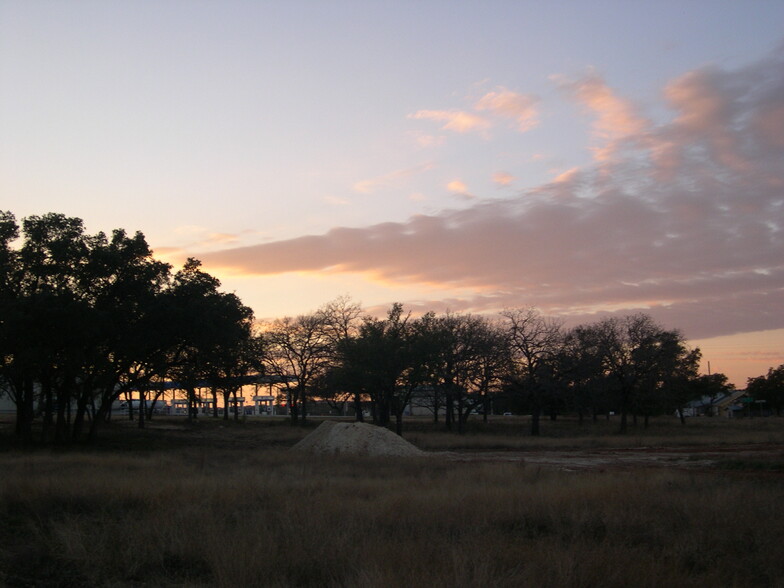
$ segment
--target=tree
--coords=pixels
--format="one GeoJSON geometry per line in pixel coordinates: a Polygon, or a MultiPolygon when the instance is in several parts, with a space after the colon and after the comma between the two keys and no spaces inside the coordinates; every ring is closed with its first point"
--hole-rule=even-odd
{"type": "Polygon", "coordinates": [[[338,346],[342,341],[357,335],[360,316],[362,315],[362,309],[360,304],[354,301],[348,296],[340,296],[319,308],[315,313],[322,318],[324,335],[330,342],[333,347],[338,346]]]}
{"type": "Polygon", "coordinates": [[[531,435],[540,435],[540,419],[543,407],[556,388],[557,359],[564,344],[564,339],[561,322],[544,316],[534,307],[504,310],[500,315],[505,319],[507,343],[509,351],[509,365],[504,379],[510,391],[517,396],[525,398],[531,411],[531,435]]]}
{"type": "Polygon", "coordinates": [[[562,347],[557,357],[560,372],[563,374],[568,402],[577,413],[579,422],[582,423],[586,412],[590,412],[594,423],[599,413],[608,411],[608,387],[605,374],[603,372],[601,354],[590,328],[578,326],[565,334],[562,347]]]}
{"type": "Polygon", "coordinates": [[[663,330],[658,336],[658,341],[651,351],[655,354],[653,366],[644,378],[634,407],[637,413],[643,415],[645,428],[649,423],[649,417],[654,414],[670,413],[682,408],[685,402],[694,399],[695,383],[699,377],[698,373],[701,354],[699,348],[692,350],[687,347],[680,332],[663,330]]]}
{"type": "Polygon", "coordinates": [[[9,211],[0,211],[0,301],[6,300],[17,295],[18,263],[18,253],[11,248],[11,243],[19,237],[19,227],[13,214],[9,211]]]}
{"type": "Polygon", "coordinates": [[[438,316],[428,312],[414,325],[421,337],[428,380],[433,390],[432,409],[437,414],[441,397],[445,402],[445,422],[447,430],[452,430],[453,422],[457,420],[457,432],[461,434],[465,432],[466,423],[471,413],[481,406],[486,415],[486,401],[491,391],[500,379],[500,370],[505,358],[504,340],[501,332],[483,316],[448,313],[438,316]]]}
{"type": "Polygon", "coordinates": [[[11,251],[10,240],[18,234],[11,214],[5,212],[2,218],[3,256],[7,273],[4,280],[2,336],[4,351],[3,374],[6,390],[16,406],[16,434],[26,439],[31,435],[36,401],[42,390],[47,397],[46,405],[50,410],[53,405],[51,394],[57,380],[75,368],[69,361],[80,358],[85,348],[92,325],[85,313],[85,302],[79,288],[79,272],[87,260],[88,240],[83,231],[82,221],[59,214],[28,217],[22,223],[24,242],[20,250],[11,251]],[[68,328],[78,325],[75,331],[68,328]]]}
{"type": "MultiPolygon", "coordinates": [[[[161,389],[164,379],[174,377],[191,385],[221,353],[240,345],[249,332],[252,313],[232,294],[218,293],[219,281],[200,270],[198,260],[189,260],[172,280],[169,265],[154,259],[142,233],[129,234],[119,228],[111,234],[85,235],[82,220],[54,213],[26,218],[22,224],[23,244],[15,249],[10,245],[20,232],[12,214],[0,212],[0,349],[2,353],[0,384],[17,406],[16,433],[29,439],[36,414],[43,414],[42,436],[48,441],[53,429],[55,442],[81,438],[89,421],[88,439],[94,438],[99,424],[109,416],[112,404],[121,394],[138,390],[143,407],[146,389],[161,389]]],[[[140,411],[140,426],[145,414],[140,411]]]]}
{"type": "Polygon", "coordinates": [[[701,401],[703,406],[707,408],[704,414],[708,416],[715,416],[714,407],[716,400],[732,392],[735,388],[733,384],[729,383],[727,375],[720,373],[696,375],[700,352],[698,348],[692,352],[694,356],[694,365],[687,377],[678,378],[671,387],[670,392],[671,404],[676,413],[680,418],[682,424],[686,423],[686,414],[684,410],[685,405],[691,401],[701,401]]]}
{"type": "Polygon", "coordinates": [[[355,302],[348,296],[341,296],[319,308],[317,312],[323,319],[324,333],[330,344],[329,356],[324,369],[313,382],[313,387],[321,398],[329,404],[332,408],[341,412],[347,402],[353,398],[355,419],[360,422],[364,420],[362,403],[363,391],[346,369],[345,359],[342,355],[346,347],[346,342],[357,336],[362,312],[361,305],[355,302]]]}
{"type": "Polygon", "coordinates": [[[424,340],[415,328],[409,312],[405,314],[401,303],[394,303],[384,319],[365,317],[356,336],[344,340],[341,346],[341,378],[347,385],[350,381],[355,393],[370,397],[374,424],[387,427],[394,415],[396,432],[402,435],[402,419],[405,408],[410,402],[413,392],[426,381],[425,353],[423,348],[424,340]]]}
{"type": "Polygon", "coordinates": [[[220,390],[223,396],[224,414],[224,420],[228,420],[230,401],[233,405],[234,419],[238,420],[238,395],[244,385],[263,373],[263,343],[261,337],[252,337],[251,328],[252,312],[246,307],[242,310],[238,307],[235,311],[244,316],[239,323],[246,327],[235,333],[216,347],[212,356],[208,363],[208,380],[216,391],[220,390]]]}
{"type": "Polygon", "coordinates": [[[236,391],[236,378],[247,373],[251,359],[243,356],[251,336],[253,313],[249,307],[244,306],[236,295],[219,291],[221,281],[200,269],[202,263],[192,258],[174,276],[173,285],[165,294],[163,308],[169,308],[166,337],[169,341],[169,374],[185,388],[187,395],[189,420],[195,412],[196,389],[205,382],[215,384],[217,389],[223,389],[227,397],[236,391]]]}
{"type": "MultiPolygon", "coordinates": [[[[102,232],[91,238],[89,257],[80,275],[81,281],[80,290],[84,292],[95,327],[95,341],[91,348],[93,352],[89,387],[83,390],[81,403],[91,402],[95,395],[98,400],[98,407],[90,427],[89,437],[95,437],[97,425],[106,419],[113,403],[122,393],[137,389],[140,396],[140,407],[144,406],[144,391],[151,381],[165,377],[167,366],[162,360],[171,341],[157,335],[170,314],[160,312],[159,301],[165,289],[169,287],[171,266],[154,258],[143,234],[138,232],[131,236],[121,229],[113,230],[109,239],[102,232]]],[[[140,426],[144,425],[144,413],[140,411],[140,426]]]]}
{"type": "Polygon", "coordinates": [[[667,331],[653,321],[650,316],[640,313],[618,318],[612,317],[582,328],[583,338],[601,358],[602,372],[615,384],[618,395],[618,404],[621,415],[620,432],[627,433],[629,412],[636,409],[646,414],[651,410],[652,399],[656,398],[656,392],[662,389],[661,384],[689,365],[695,365],[695,355],[690,356],[681,334],[677,331],[667,331]]]}
{"type": "Polygon", "coordinates": [[[776,368],[770,368],[767,374],[759,377],[749,378],[747,384],[747,392],[756,400],[763,400],[779,417],[784,407],[784,363],[776,368]]]}
{"type": "Polygon", "coordinates": [[[333,355],[332,350],[332,343],[323,313],[316,312],[310,314],[278,319],[267,325],[261,334],[266,351],[264,358],[267,373],[277,376],[286,390],[288,406],[292,425],[305,424],[307,415],[307,399],[312,387],[325,372],[333,355]]]}

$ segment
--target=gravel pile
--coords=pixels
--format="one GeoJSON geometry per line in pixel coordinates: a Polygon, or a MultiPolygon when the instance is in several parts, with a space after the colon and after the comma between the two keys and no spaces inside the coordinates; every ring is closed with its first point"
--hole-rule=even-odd
{"type": "Polygon", "coordinates": [[[319,454],[339,454],[381,456],[421,456],[425,453],[388,429],[360,422],[348,423],[338,423],[325,421],[310,434],[295,445],[292,449],[319,454]]]}

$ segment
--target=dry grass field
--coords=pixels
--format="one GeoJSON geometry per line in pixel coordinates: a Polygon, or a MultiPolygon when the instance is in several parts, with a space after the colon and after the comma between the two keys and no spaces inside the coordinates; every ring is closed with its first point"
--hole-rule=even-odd
{"type": "Polygon", "coordinates": [[[287,450],[309,431],[271,422],[202,422],[188,428],[175,421],[161,421],[143,432],[119,422],[105,431],[97,447],[60,450],[10,448],[7,425],[0,433],[0,583],[9,586],[320,586],[362,587],[561,586],[784,586],[784,419],[692,420],[684,428],[672,419],[660,419],[623,437],[614,434],[613,423],[578,423],[567,420],[543,423],[542,438],[527,437],[525,418],[512,418],[476,425],[463,437],[442,433],[424,421],[407,423],[407,438],[435,455],[423,458],[315,457],[287,450]],[[640,449],[722,454],[720,458],[699,467],[596,467],[576,471],[533,463],[525,459],[486,459],[482,457],[640,449]],[[749,459],[748,448],[766,449],[749,459]]]}

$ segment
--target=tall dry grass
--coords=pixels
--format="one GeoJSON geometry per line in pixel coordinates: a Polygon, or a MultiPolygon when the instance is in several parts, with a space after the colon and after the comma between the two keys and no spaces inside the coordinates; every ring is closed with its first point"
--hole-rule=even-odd
{"type": "MultiPolygon", "coordinates": [[[[211,436],[205,433],[190,448],[186,442],[158,450],[59,453],[7,451],[0,456],[0,580],[9,586],[337,586],[343,587],[404,586],[779,586],[784,578],[784,518],[778,513],[784,494],[782,478],[775,474],[756,475],[644,470],[632,472],[568,473],[509,463],[451,462],[436,458],[398,459],[304,457],[280,447],[249,448],[226,441],[217,448],[200,443],[211,436]]],[[[249,439],[247,431],[227,428],[222,435],[249,439]]]]}

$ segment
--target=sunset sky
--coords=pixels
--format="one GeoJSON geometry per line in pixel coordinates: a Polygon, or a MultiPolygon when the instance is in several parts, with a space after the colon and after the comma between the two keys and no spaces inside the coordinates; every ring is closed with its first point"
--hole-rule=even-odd
{"type": "Polygon", "coordinates": [[[738,386],[784,362],[784,4],[781,0],[575,1],[398,1],[0,0],[0,208],[18,216],[60,212],[84,219],[88,231],[141,230],[159,257],[176,264],[193,255],[262,318],[304,313],[346,293],[372,311],[399,300],[414,310],[496,313],[506,307],[533,305],[574,325],[614,313],[648,312],[667,328],[679,328],[716,371],[725,372],[738,386]]]}

